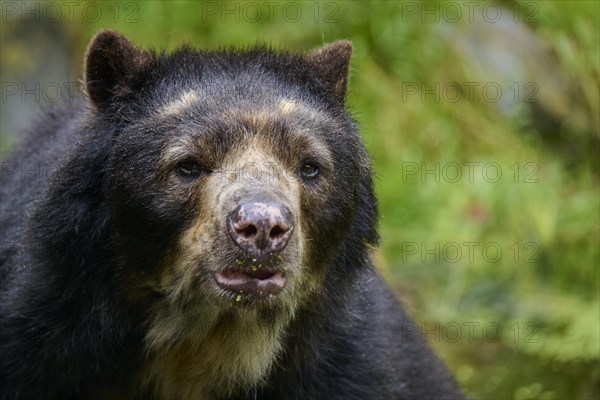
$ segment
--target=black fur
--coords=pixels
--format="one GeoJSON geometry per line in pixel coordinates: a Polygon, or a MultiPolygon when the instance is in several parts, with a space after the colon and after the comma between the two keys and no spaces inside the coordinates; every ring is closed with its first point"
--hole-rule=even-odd
{"type": "MultiPolygon", "coordinates": [[[[88,50],[85,75],[88,97],[43,115],[6,164],[12,173],[3,173],[0,226],[2,234],[0,277],[0,399],[68,399],[100,397],[107,393],[150,398],[150,394],[135,393],[131,382],[145,360],[142,344],[144,322],[153,297],[130,292],[130,281],[150,273],[175,244],[177,238],[194,214],[185,201],[168,200],[168,189],[160,186],[160,154],[170,137],[183,126],[221,132],[211,147],[214,154],[226,153],[239,139],[216,113],[234,104],[260,105],[282,93],[326,112],[339,126],[321,138],[334,154],[331,189],[318,207],[305,209],[302,216],[309,221],[314,268],[326,268],[324,287],[303,306],[284,334],[284,348],[264,384],[241,393],[238,399],[423,399],[463,397],[449,373],[417,334],[404,335],[410,320],[371,265],[368,249],[377,243],[377,208],[372,186],[370,166],[356,126],[344,109],[351,44],[342,41],[305,56],[271,51],[267,48],[206,52],[183,48],[172,54],[154,54],[136,49],[125,38],[110,31],[98,35],[88,50]],[[190,88],[199,88],[211,100],[193,111],[191,120],[158,120],[153,116],[162,100],[190,88]],[[25,178],[15,170],[39,166],[43,174],[25,178]]],[[[285,140],[277,140],[282,159],[288,151],[285,140]]]]}

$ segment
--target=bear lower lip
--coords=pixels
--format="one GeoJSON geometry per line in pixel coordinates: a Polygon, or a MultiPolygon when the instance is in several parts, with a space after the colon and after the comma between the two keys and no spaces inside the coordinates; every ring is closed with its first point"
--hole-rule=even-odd
{"type": "Polygon", "coordinates": [[[229,268],[215,273],[215,278],[217,285],[224,289],[239,293],[266,295],[265,296],[279,294],[285,286],[287,281],[286,277],[282,271],[265,269],[254,271],[248,271],[240,269],[231,269],[229,268]]]}

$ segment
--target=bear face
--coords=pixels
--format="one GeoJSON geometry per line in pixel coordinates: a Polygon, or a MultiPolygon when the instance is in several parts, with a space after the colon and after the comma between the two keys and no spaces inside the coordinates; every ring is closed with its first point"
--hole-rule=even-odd
{"type": "MultiPolygon", "coordinates": [[[[143,371],[143,386],[156,386],[162,395],[189,397],[207,396],[206,387],[216,393],[230,393],[236,388],[252,385],[263,379],[281,348],[281,335],[300,308],[308,306],[320,292],[328,265],[344,240],[361,232],[351,232],[360,206],[361,184],[371,191],[369,161],[353,121],[343,107],[351,45],[342,41],[303,57],[257,49],[244,53],[201,53],[186,48],[169,56],[154,56],[136,48],[120,35],[107,32],[99,34],[89,47],[87,58],[87,88],[96,121],[114,120],[113,142],[107,168],[107,192],[114,242],[123,258],[119,278],[132,301],[149,305],[145,346],[154,359],[143,371]],[[227,335],[223,332],[242,332],[255,337],[254,343],[227,335]]],[[[374,201],[364,213],[376,214],[374,201]]]]}

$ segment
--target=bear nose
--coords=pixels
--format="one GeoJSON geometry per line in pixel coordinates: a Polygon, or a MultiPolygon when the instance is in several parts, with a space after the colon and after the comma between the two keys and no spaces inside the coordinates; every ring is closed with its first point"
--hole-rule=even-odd
{"type": "Polygon", "coordinates": [[[240,248],[253,254],[272,253],[282,251],[287,244],[293,230],[293,219],[291,211],[284,205],[277,203],[253,202],[243,204],[236,208],[228,217],[228,226],[230,234],[233,240],[240,248]]]}

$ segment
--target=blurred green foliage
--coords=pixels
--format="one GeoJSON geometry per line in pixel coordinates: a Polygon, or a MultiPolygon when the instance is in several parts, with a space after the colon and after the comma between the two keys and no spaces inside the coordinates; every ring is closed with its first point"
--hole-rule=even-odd
{"type": "Polygon", "coordinates": [[[595,1],[560,2],[556,1],[458,2],[228,2],[172,1],[167,3],[143,1],[118,3],[97,18],[84,18],[78,13],[64,27],[76,44],[74,64],[78,65],[89,38],[102,27],[119,30],[141,46],[172,49],[186,41],[200,48],[247,46],[264,41],[275,47],[301,51],[344,37],[354,42],[349,104],[360,124],[367,146],[373,155],[381,214],[382,252],[375,255],[379,267],[425,330],[427,339],[438,349],[472,398],[556,399],[571,398],[596,398],[600,397],[599,202],[599,3],[595,1]],[[495,102],[494,87],[502,90],[501,100],[495,102]]]}

